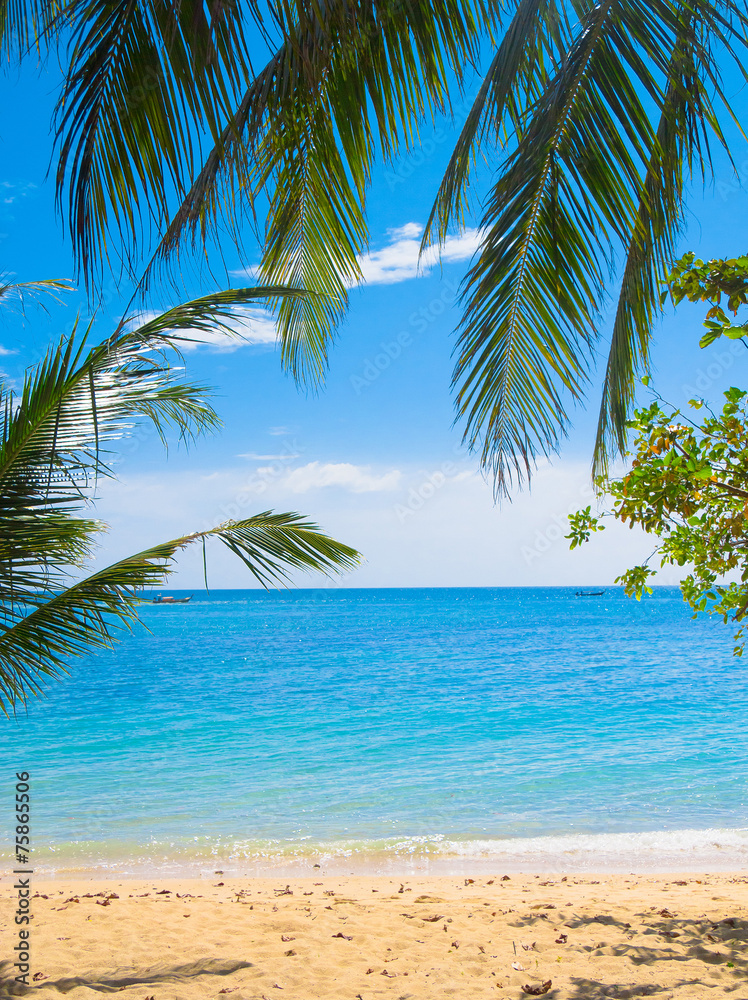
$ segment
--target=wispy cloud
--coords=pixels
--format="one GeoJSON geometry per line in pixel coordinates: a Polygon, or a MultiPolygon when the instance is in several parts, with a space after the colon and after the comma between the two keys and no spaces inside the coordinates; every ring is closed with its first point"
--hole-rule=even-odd
{"type": "Polygon", "coordinates": [[[6,356],[13,355],[18,353],[16,349],[9,349],[4,347],[0,345],[0,356],[6,356]]]}
{"type": "Polygon", "coordinates": [[[359,466],[348,463],[328,463],[312,462],[289,472],[282,484],[293,493],[304,493],[317,489],[328,487],[338,487],[354,493],[367,493],[389,491],[398,489],[402,473],[395,469],[379,475],[372,473],[368,466],[359,466]]]}
{"type": "MultiPolygon", "coordinates": [[[[392,284],[428,275],[439,262],[448,263],[469,260],[480,245],[482,237],[479,229],[469,228],[459,235],[448,237],[441,247],[431,247],[419,258],[420,242],[424,227],[420,223],[410,222],[387,231],[388,242],[381,248],[359,256],[358,261],[363,277],[361,284],[392,284]]],[[[256,279],[258,272],[257,265],[231,273],[236,276],[256,279]]]]}
{"type": "Polygon", "coordinates": [[[28,182],[17,182],[6,180],[0,181],[0,189],[2,189],[2,196],[0,199],[0,210],[8,220],[12,217],[7,214],[12,206],[18,204],[20,200],[28,197],[37,187],[34,183],[28,182]]]}
{"type": "MultiPolygon", "coordinates": [[[[433,465],[430,472],[404,464],[393,474],[391,467],[313,463],[293,471],[274,467],[275,475],[248,477],[246,464],[218,469],[160,470],[147,474],[132,472],[124,482],[103,481],[101,510],[112,527],[96,563],[103,566],[166,537],[267,510],[301,510],[333,536],[361,550],[368,563],[344,585],[367,587],[481,586],[575,586],[586,584],[611,585],[614,577],[652,552],[650,536],[614,522],[588,545],[569,553],[566,514],[594,501],[587,463],[562,461],[540,468],[531,493],[523,494],[522,502],[495,507],[490,486],[474,467],[451,455],[448,462],[433,465]],[[356,493],[351,486],[380,484],[385,476],[400,479],[396,489],[372,489],[356,493]],[[313,486],[301,496],[288,487],[301,484],[302,474],[313,486]],[[331,488],[317,488],[323,481],[340,477],[348,485],[326,482],[331,488]]],[[[246,568],[223,547],[217,544],[209,554],[210,583],[217,587],[252,587],[246,568]]],[[[192,588],[203,586],[203,552],[196,549],[180,558],[181,576],[171,585],[192,588]]],[[[678,567],[660,572],[657,583],[672,585],[678,582],[678,567]]],[[[301,586],[323,586],[323,581],[298,576],[301,586]]]]}
{"type": "Polygon", "coordinates": [[[456,262],[470,259],[481,243],[481,235],[478,229],[468,229],[458,236],[448,237],[441,248],[431,247],[418,259],[423,226],[412,222],[388,231],[389,241],[382,249],[372,251],[358,258],[365,284],[392,284],[429,274],[438,262],[456,262]]]}
{"type": "Polygon", "coordinates": [[[299,453],[266,454],[259,454],[251,452],[249,453],[240,453],[237,457],[253,461],[286,461],[298,457],[299,453]]]}
{"type": "MultiPolygon", "coordinates": [[[[262,309],[236,308],[231,319],[223,318],[224,328],[218,328],[212,331],[206,331],[190,328],[174,331],[174,335],[179,338],[179,346],[182,351],[193,351],[205,346],[214,352],[231,353],[243,347],[261,344],[275,344],[277,340],[276,321],[272,314],[262,309]]],[[[131,326],[143,324],[155,318],[161,313],[150,311],[139,314],[132,320],[131,326]]]]}

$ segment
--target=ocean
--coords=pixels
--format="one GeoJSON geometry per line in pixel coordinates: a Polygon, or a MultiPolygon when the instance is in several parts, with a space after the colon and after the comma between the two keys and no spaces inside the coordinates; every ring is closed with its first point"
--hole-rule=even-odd
{"type": "Polygon", "coordinates": [[[692,620],[677,589],[661,588],[639,604],[611,587],[600,597],[576,597],[573,588],[526,588],[329,590],[196,592],[189,605],[142,607],[143,627],[110,650],[84,659],[17,718],[0,722],[2,858],[9,869],[15,771],[31,772],[33,863],[36,874],[100,873],[198,875],[219,870],[236,875],[308,871],[317,862],[325,871],[382,873],[618,870],[623,871],[722,870],[743,868],[748,860],[748,662],[733,658],[730,627],[706,619],[692,620]]]}

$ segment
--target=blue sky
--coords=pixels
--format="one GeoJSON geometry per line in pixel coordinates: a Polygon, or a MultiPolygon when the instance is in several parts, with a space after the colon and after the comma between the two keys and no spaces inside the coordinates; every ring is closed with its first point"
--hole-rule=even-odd
{"type": "MultiPolygon", "coordinates": [[[[442,262],[417,266],[416,247],[455,134],[451,123],[443,122],[409,158],[377,170],[369,199],[372,245],[362,264],[367,283],[351,292],[351,309],[339,333],[325,386],[317,394],[300,390],[281,370],[270,317],[257,313],[246,334],[252,343],[214,343],[188,352],[189,375],[216,387],[215,402],[225,424],[222,434],[201,441],[188,452],[173,447],[167,456],[147,429],[126,444],[118,468],[120,483],[104,485],[97,513],[112,526],[97,559],[103,563],[169,537],[266,508],[302,511],[363,552],[367,563],[344,581],[345,586],[458,586],[610,583],[621,570],[652,550],[652,541],[615,526],[586,547],[571,554],[561,536],[564,514],[591,501],[589,468],[599,392],[599,372],[593,380],[587,410],[580,409],[561,456],[542,465],[531,489],[498,508],[474,458],[461,445],[449,388],[457,311],[455,297],[478,237],[474,229],[453,237],[445,248],[442,262]]],[[[50,119],[57,80],[53,72],[27,72],[4,77],[0,209],[1,266],[21,280],[72,275],[70,247],[55,209],[53,184],[47,175],[51,152],[50,119]]],[[[716,400],[725,386],[747,384],[742,344],[699,350],[701,311],[687,307],[666,319],[656,336],[654,355],[655,385],[676,405],[696,394],[716,400]]],[[[693,193],[682,247],[706,257],[746,252],[748,144],[735,137],[736,179],[725,157],[716,160],[714,185],[693,193]]],[[[51,339],[70,329],[78,309],[86,313],[85,297],[75,292],[47,312],[32,306],[24,314],[6,310],[0,321],[0,365],[8,378],[18,380],[51,339]]],[[[212,586],[250,586],[245,570],[218,549],[211,554],[212,586]]],[[[109,332],[128,298],[127,288],[110,281],[107,306],[98,314],[96,329],[102,338],[109,332]]],[[[199,587],[203,570],[196,555],[186,555],[173,586],[199,587]]],[[[249,283],[231,249],[225,249],[230,283],[249,283]]],[[[198,295],[215,286],[207,279],[190,290],[198,295]]],[[[677,576],[667,572],[660,582],[675,582],[677,576]]]]}

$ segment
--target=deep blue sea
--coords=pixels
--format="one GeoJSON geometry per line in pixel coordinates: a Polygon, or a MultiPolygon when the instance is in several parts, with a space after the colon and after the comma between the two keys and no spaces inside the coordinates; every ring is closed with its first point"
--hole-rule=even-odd
{"type": "Polygon", "coordinates": [[[84,870],[254,873],[319,863],[346,871],[600,869],[734,868],[748,863],[748,660],[733,659],[731,630],[718,622],[692,619],[677,590],[662,588],[638,604],[613,587],[601,597],[575,597],[574,588],[237,591],[198,592],[187,606],[143,606],[144,625],[114,648],[82,661],[15,720],[0,722],[0,753],[4,762],[0,834],[10,842],[12,778],[16,769],[32,772],[34,867],[46,873],[84,870]]]}

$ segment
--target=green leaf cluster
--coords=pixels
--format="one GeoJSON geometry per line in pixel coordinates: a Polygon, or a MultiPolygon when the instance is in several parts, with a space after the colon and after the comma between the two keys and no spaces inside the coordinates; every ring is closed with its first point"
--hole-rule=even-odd
{"type": "MultiPolygon", "coordinates": [[[[748,613],[748,392],[733,387],[724,393],[724,404],[718,413],[707,412],[698,423],[695,414],[703,408],[700,401],[693,401],[686,413],[663,407],[658,400],[637,412],[630,424],[635,436],[630,470],[620,479],[598,479],[598,487],[612,498],[611,515],[621,522],[658,536],[657,556],[660,566],[671,565],[691,568],[681,582],[682,594],[695,613],[702,612],[719,616],[725,621],[742,622],[748,613]],[[732,582],[723,582],[729,574],[738,577],[732,582]]],[[[630,569],[616,579],[628,595],[640,598],[644,592],[652,592],[646,581],[656,572],[648,563],[630,569]]],[[[599,523],[588,511],[572,518],[571,546],[586,540],[599,523]]],[[[735,654],[743,654],[743,625],[736,635],[735,654]]]]}
{"type": "MultiPolygon", "coordinates": [[[[722,305],[723,296],[726,300],[726,309],[735,316],[741,306],[748,302],[748,255],[729,259],[713,259],[705,262],[697,258],[694,252],[689,252],[674,265],[668,277],[669,290],[673,301],[676,305],[685,299],[691,302],[707,302],[712,303],[704,322],[707,331],[700,340],[700,347],[705,348],[722,336],[732,339],[742,339],[748,332],[748,325],[735,323],[727,315],[722,305]]],[[[665,290],[663,298],[668,296],[665,290]]]]}
{"type": "Polygon", "coordinates": [[[604,530],[604,525],[601,524],[599,518],[591,513],[591,505],[588,506],[582,510],[569,515],[569,519],[570,533],[566,537],[570,539],[570,549],[573,549],[588,541],[592,533],[604,530]]]}

